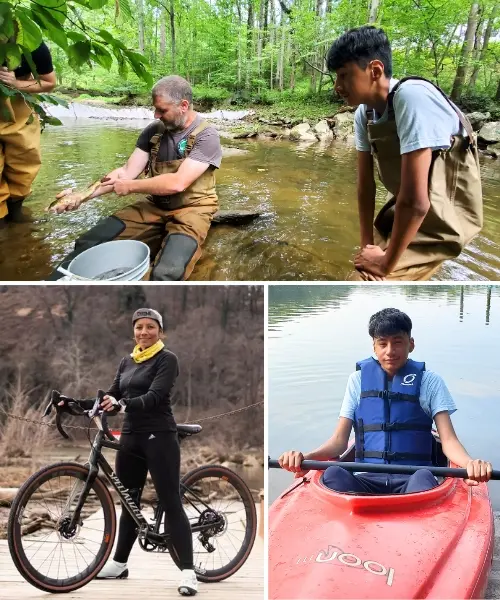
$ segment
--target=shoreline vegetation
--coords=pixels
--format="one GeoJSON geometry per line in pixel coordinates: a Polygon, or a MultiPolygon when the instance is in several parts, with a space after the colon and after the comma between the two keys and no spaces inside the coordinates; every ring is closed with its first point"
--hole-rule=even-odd
{"type": "MultiPolygon", "coordinates": [[[[225,137],[236,139],[282,139],[306,143],[319,142],[327,145],[335,139],[340,139],[354,146],[354,116],[355,108],[335,101],[325,95],[310,97],[306,94],[276,98],[269,96],[266,101],[253,98],[230,93],[224,90],[210,90],[204,89],[197,95],[195,86],[194,93],[194,107],[198,112],[227,111],[249,111],[248,115],[236,121],[218,121],[215,125],[225,137]]],[[[458,103],[459,108],[467,115],[478,135],[479,148],[483,154],[492,158],[500,158],[500,104],[491,101],[481,104],[478,100],[458,103]]],[[[123,95],[107,94],[101,90],[60,88],[56,95],[69,103],[73,102],[103,108],[151,108],[150,94],[130,93],[123,95]]]]}

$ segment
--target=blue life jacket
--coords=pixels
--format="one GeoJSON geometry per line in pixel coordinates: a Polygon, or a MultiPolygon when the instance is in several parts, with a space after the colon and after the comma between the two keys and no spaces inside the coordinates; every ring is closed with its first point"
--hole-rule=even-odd
{"type": "Polygon", "coordinates": [[[368,358],[356,364],[357,370],[361,370],[361,392],[359,405],[354,414],[356,461],[375,463],[407,464],[428,466],[432,465],[433,436],[431,432],[433,420],[422,410],[419,399],[422,378],[426,364],[409,359],[393,378],[389,392],[387,375],[376,359],[368,358]]]}

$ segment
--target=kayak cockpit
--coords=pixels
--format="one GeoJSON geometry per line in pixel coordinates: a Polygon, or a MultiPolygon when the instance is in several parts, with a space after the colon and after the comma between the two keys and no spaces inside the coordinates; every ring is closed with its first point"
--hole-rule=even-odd
{"type": "MultiPolygon", "coordinates": [[[[349,504],[349,508],[352,512],[388,510],[411,510],[412,506],[416,508],[426,504],[433,504],[442,502],[455,488],[457,480],[450,478],[446,479],[438,477],[438,487],[422,492],[405,494],[388,494],[381,496],[385,499],[382,505],[380,502],[381,494],[360,493],[338,492],[327,487],[323,482],[324,472],[315,471],[310,483],[316,483],[316,488],[329,495],[331,501],[342,505],[349,504]]],[[[434,466],[444,467],[449,466],[449,461],[443,452],[439,438],[434,431],[432,453],[434,466]]],[[[345,453],[339,457],[339,467],[342,462],[355,462],[355,446],[353,440],[345,453]]]]}

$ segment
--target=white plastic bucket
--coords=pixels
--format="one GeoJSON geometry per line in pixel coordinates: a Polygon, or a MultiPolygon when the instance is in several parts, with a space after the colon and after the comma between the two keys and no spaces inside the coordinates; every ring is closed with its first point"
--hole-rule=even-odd
{"type": "Polygon", "coordinates": [[[69,277],[74,276],[74,280],[125,281],[137,281],[142,279],[149,269],[150,263],[150,249],[145,243],[135,240],[116,240],[97,245],[83,252],[72,260],[67,269],[69,277]]]}

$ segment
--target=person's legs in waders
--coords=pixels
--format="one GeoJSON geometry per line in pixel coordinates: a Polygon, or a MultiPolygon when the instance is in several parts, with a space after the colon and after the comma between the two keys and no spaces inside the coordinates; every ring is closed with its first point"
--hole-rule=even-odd
{"type": "Polygon", "coordinates": [[[162,281],[173,281],[186,280],[191,274],[196,263],[202,255],[201,247],[208,233],[213,216],[218,208],[213,206],[193,206],[169,212],[169,218],[165,226],[167,234],[160,250],[156,256],[151,275],[151,280],[162,281]]]}
{"type": "MultiPolygon", "coordinates": [[[[66,269],[74,258],[86,250],[105,242],[128,239],[138,240],[147,244],[150,248],[152,258],[156,255],[160,248],[165,234],[166,211],[161,209],[145,197],[134,204],[127,206],[108,217],[103,219],[76,240],[73,252],[66,256],[60,266],[66,269]]],[[[56,280],[65,276],[55,269],[47,280],[56,280]]]]}
{"type": "MultiPolygon", "coordinates": [[[[429,247],[424,245],[418,248],[414,245],[410,244],[409,249],[413,256],[417,256],[416,264],[405,264],[402,259],[403,265],[384,277],[386,281],[428,281],[437,272],[445,260],[441,259],[436,260],[431,247],[429,252],[429,247]]],[[[382,235],[374,226],[374,244],[386,251],[389,244],[390,234],[392,227],[392,220],[386,227],[386,235],[382,235]]],[[[347,274],[346,280],[351,281],[366,281],[365,277],[357,269],[347,274]]]]}
{"type": "Polygon", "coordinates": [[[0,121],[0,227],[8,222],[18,223],[32,220],[21,212],[22,203],[31,192],[31,186],[39,171],[41,165],[40,144],[40,121],[34,114],[30,123],[31,110],[19,101],[12,101],[12,106],[15,117],[15,122],[8,122],[0,121]]]}
{"type": "MultiPolygon", "coordinates": [[[[115,240],[132,239],[142,241],[149,246],[154,263],[151,278],[162,281],[186,279],[191,273],[196,262],[201,256],[201,246],[209,230],[212,217],[218,208],[211,206],[190,207],[167,212],[145,198],[118,211],[113,215],[102,220],[75,241],[75,249],[64,260],[60,266],[67,268],[70,262],[83,251],[102,243],[115,240]]],[[[47,280],[58,280],[64,275],[55,269],[47,280]]]]}

